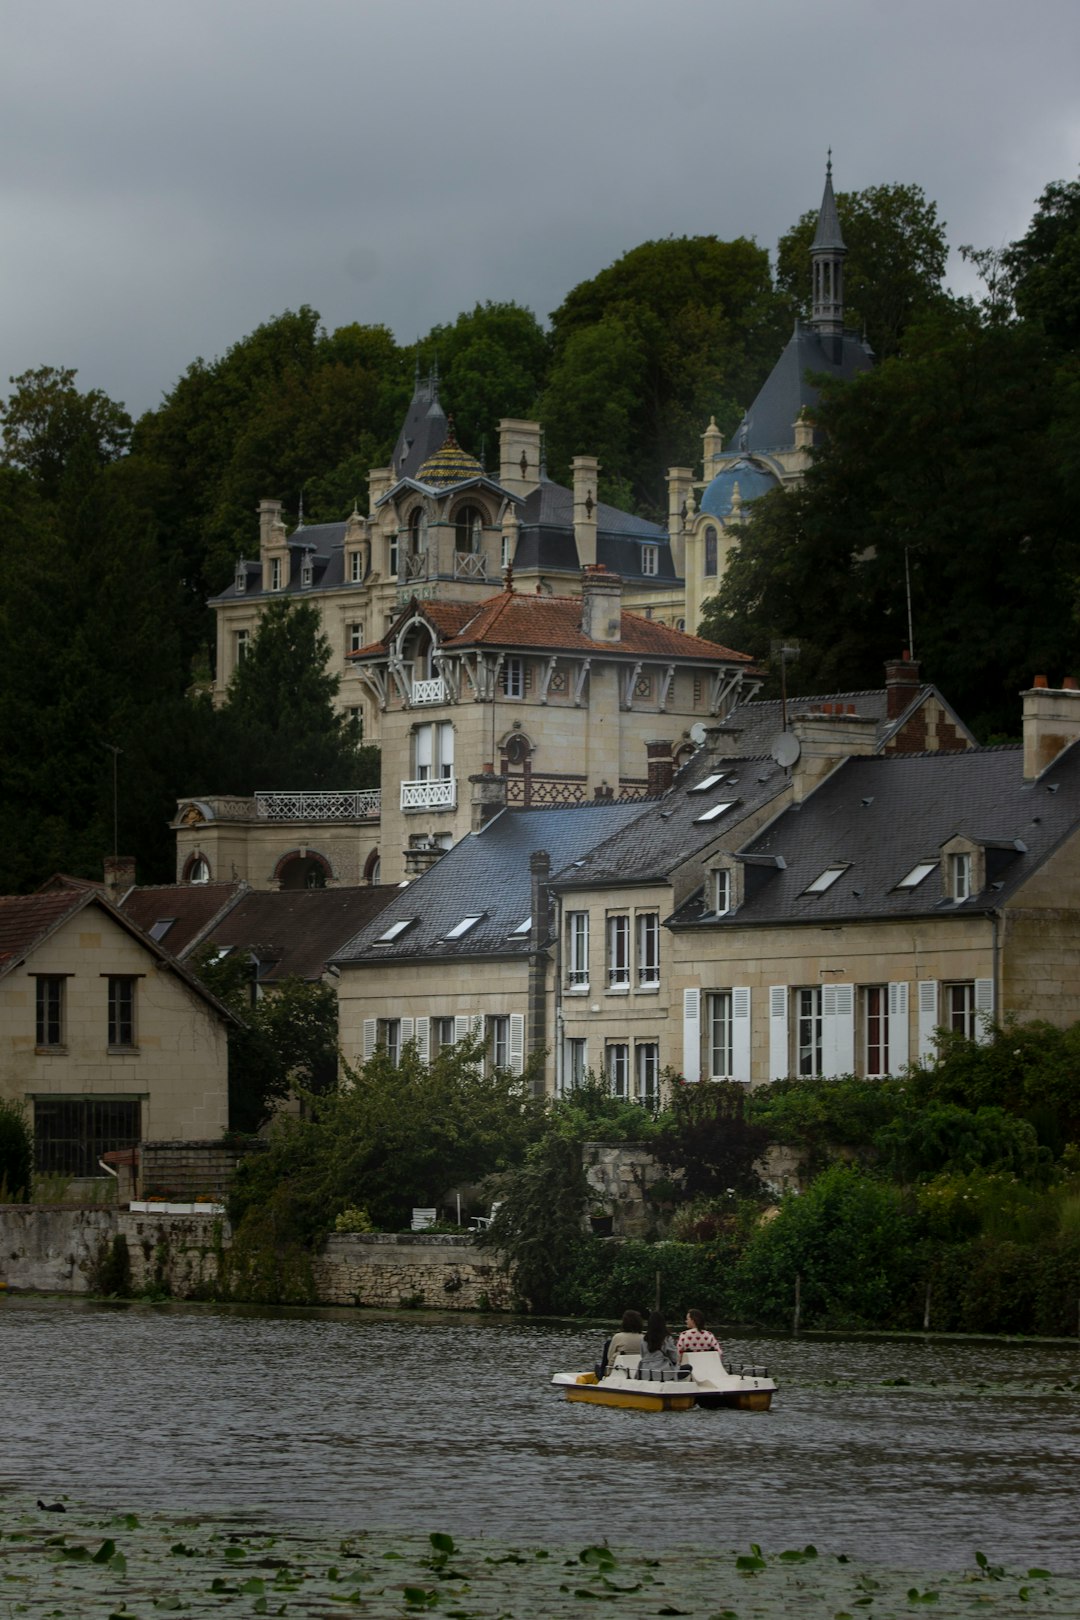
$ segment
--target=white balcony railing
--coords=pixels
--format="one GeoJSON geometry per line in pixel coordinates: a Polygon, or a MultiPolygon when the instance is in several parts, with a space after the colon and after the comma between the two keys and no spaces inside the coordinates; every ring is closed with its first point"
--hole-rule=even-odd
{"type": "Polygon", "coordinates": [[[411,701],[413,705],[434,704],[446,702],[446,688],[442,676],[430,679],[413,681],[411,691],[411,701]]]}
{"type": "Polygon", "coordinates": [[[401,809],[454,809],[456,805],[456,778],[450,777],[401,782],[401,809]]]}
{"type": "Polygon", "coordinates": [[[376,819],[380,816],[381,792],[375,790],[308,792],[259,792],[255,794],[256,814],[259,819],[276,822],[299,821],[326,822],[345,822],[376,819]]]}

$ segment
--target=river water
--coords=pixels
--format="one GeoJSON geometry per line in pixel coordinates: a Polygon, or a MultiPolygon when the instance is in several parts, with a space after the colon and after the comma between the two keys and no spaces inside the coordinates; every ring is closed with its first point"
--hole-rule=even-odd
{"type": "Polygon", "coordinates": [[[0,1302],[0,1364],[6,1393],[0,1488],[113,1509],[237,1511],[268,1520],[487,1535],[509,1543],[579,1545],[602,1539],[647,1550],[682,1546],[780,1549],[806,1545],[894,1567],[951,1569],[971,1565],[976,1549],[1004,1562],[1080,1573],[1077,1465],[1080,1458],[1080,1349],[1076,1344],[870,1339],[729,1339],[727,1359],[765,1361],[781,1386],[771,1412],[638,1413],[567,1403],[549,1383],[552,1372],[591,1366],[603,1334],[582,1327],[511,1319],[177,1305],[125,1306],[15,1295],[0,1302]]]}

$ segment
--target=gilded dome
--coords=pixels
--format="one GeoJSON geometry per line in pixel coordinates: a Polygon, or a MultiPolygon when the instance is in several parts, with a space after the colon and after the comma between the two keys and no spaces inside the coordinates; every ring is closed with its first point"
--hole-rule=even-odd
{"type": "Polygon", "coordinates": [[[416,475],[417,481],[430,487],[446,488],[483,475],[483,468],[478,460],[458,445],[452,417],[449,421],[447,435],[440,449],[423,463],[416,475]]]}

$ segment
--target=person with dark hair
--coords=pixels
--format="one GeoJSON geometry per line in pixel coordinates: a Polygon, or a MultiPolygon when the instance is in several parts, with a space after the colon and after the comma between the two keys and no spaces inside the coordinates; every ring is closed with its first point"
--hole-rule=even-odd
{"type": "Polygon", "coordinates": [[[637,1311],[628,1308],[623,1315],[620,1328],[605,1344],[597,1369],[599,1377],[607,1376],[611,1371],[617,1354],[640,1354],[642,1349],[643,1319],[637,1311]]]}
{"type": "Polygon", "coordinates": [[[644,1333],[638,1373],[639,1379],[674,1380],[678,1377],[678,1354],[675,1343],[669,1334],[665,1319],[660,1312],[654,1311],[650,1316],[644,1333]]]}
{"type": "Polygon", "coordinates": [[[685,1352],[708,1351],[722,1352],[722,1347],[717,1339],[705,1326],[706,1317],[699,1308],[689,1308],[686,1317],[686,1327],[679,1336],[676,1347],[681,1361],[685,1352]]]}

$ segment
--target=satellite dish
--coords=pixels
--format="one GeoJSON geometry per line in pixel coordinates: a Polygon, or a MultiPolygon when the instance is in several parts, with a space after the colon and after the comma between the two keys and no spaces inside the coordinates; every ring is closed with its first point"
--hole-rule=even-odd
{"type": "Polygon", "coordinates": [[[695,747],[699,747],[703,745],[706,739],[706,728],[702,722],[698,721],[689,728],[689,736],[695,747]]]}
{"type": "Polygon", "coordinates": [[[783,767],[788,768],[794,765],[800,756],[801,746],[797,737],[792,732],[782,731],[773,738],[770,744],[769,752],[774,761],[783,767]]]}

